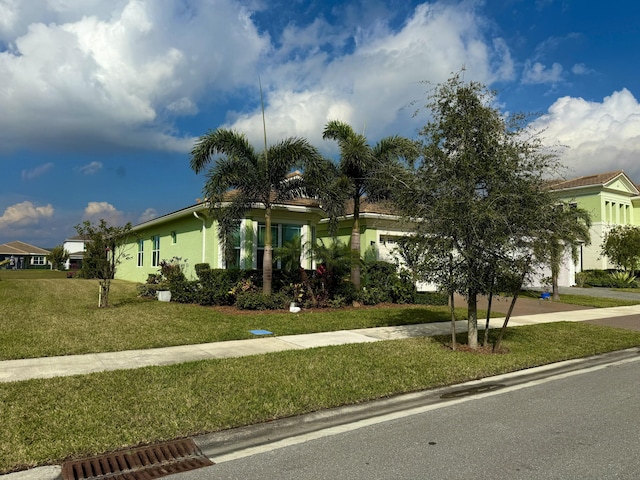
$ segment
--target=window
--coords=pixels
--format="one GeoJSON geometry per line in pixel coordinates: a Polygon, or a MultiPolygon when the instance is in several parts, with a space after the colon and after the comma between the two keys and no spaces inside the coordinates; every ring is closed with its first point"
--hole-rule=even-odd
{"type": "Polygon", "coordinates": [[[233,260],[231,262],[227,261],[226,264],[226,268],[241,268],[241,245],[240,230],[239,228],[233,231],[231,241],[234,252],[233,260]]]}
{"type": "MultiPolygon", "coordinates": [[[[258,229],[257,259],[257,269],[263,269],[264,250],[266,237],[266,226],[263,224],[259,224],[258,229]]],[[[279,245],[278,238],[278,225],[271,225],[271,240],[273,249],[279,245]]]]}
{"type": "MultiPolygon", "coordinates": [[[[299,225],[283,225],[272,225],[271,229],[272,233],[272,247],[274,248],[282,247],[284,243],[292,240],[296,237],[301,237],[301,231],[302,227],[299,225]]],[[[263,224],[259,224],[258,229],[257,260],[257,268],[262,270],[264,255],[264,251],[266,232],[266,226],[263,224]]],[[[274,266],[278,268],[277,262],[274,262],[274,266]]]]}
{"type": "Polygon", "coordinates": [[[137,264],[138,267],[142,267],[144,263],[144,242],[141,238],[138,242],[137,264]]]}
{"type": "Polygon", "coordinates": [[[177,243],[177,235],[176,231],[171,231],[171,244],[174,245],[177,243]]]}
{"type": "Polygon", "coordinates": [[[32,265],[45,265],[45,257],[43,256],[36,256],[32,257],[32,265]]]}
{"type": "Polygon", "coordinates": [[[155,267],[159,266],[160,258],[160,237],[158,236],[153,236],[152,239],[153,246],[152,255],[152,266],[155,267]]]}

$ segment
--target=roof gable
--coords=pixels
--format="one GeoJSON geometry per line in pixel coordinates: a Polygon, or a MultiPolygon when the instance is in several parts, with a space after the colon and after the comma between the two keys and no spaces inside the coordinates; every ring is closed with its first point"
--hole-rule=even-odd
{"type": "Polygon", "coordinates": [[[31,255],[48,255],[50,252],[47,250],[19,241],[15,241],[0,245],[0,253],[3,254],[31,255]]]}
{"type": "Polygon", "coordinates": [[[640,191],[623,170],[614,171],[579,177],[574,179],[555,181],[551,183],[551,189],[555,191],[572,190],[593,187],[601,187],[607,190],[634,196],[640,195],[640,191]]]}

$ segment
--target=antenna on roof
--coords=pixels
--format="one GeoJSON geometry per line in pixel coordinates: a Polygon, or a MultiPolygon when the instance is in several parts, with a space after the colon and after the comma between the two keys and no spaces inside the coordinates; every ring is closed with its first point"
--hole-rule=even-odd
{"type": "Polygon", "coordinates": [[[267,154],[267,141],[266,128],[265,113],[264,106],[263,95],[260,76],[259,77],[259,85],[260,93],[261,107],[263,123],[264,143],[264,149],[265,161],[268,161],[267,154]]]}

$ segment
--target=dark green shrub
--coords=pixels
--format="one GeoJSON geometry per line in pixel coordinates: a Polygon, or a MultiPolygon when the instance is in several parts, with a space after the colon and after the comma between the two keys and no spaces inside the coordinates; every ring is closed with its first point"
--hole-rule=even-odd
{"type": "Polygon", "coordinates": [[[380,303],[386,303],[391,301],[391,298],[387,291],[380,287],[364,287],[360,293],[360,301],[365,305],[376,305],[380,303]]]}
{"type": "Polygon", "coordinates": [[[416,293],[414,304],[439,306],[448,305],[448,294],[441,292],[420,292],[416,293]]]}
{"type": "Polygon", "coordinates": [[[199,303],[199,285],[197,281],[179,280],[176,279],[172,282],[169,290],[171,291],[171,301],[182,303],[199,303]]]}
{"type": "Polygon", "coordinates": [[[416,288],[409,275],[405,272],[398,272],[396,265],[388,262],[380,261],[376,261],[367,264],[365,268],[365,288],[362,293],[362,299],[364,304],[373,304],[385,302],[389,302],[405,304],[409,304],[414,302],[416,292],[416,288]]]}
{"type": "Polygon", "coordinates": [[[618,288],[631,288],[636,285],[636,281],[629,281],[630,277],[615,271],[616,270],[586,270],[577,274],[576,275],[576,281],[579,285],[595,287],[618,288]]]}
{"type": "Polygon", "coordinates": [[[286,295],[278,293],[274,293],[271,295],[266,295],[260,292],[247,291],[247,292],[238,293],[235,304],[237,308],[248,310],[272,310],[288,308],[290,302],[286,295]]]}
{"type": "Polygon", "coordinates": [[[194,265],[194,269],[199,279],[201,276],[201,272],[211,271],[210,265],[207,263],[199,263],[194,265]]]}

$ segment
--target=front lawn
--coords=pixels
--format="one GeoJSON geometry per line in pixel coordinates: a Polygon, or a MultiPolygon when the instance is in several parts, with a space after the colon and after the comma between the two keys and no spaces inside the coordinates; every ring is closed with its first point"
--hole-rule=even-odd
{"type": "Polygon", "coordinates": [[[81,457],[145,443],[151,443],[231,428],[407,392],[422,390],[568,359],[582,357],[640,345],[640,333],[579,323],[553,323],[510,328],[503,344],[510,352],[496,356],[448,350],[442,346],[449,339],[421,338],[290,351],[241,358],[193,362],[178,365],[0,384],[0,404],[2,408],[2,434],[0,438],[0,473],[45,464],[57,464],[70,457],[81,457]]]}
{"type": "MultiPolygon", "coordinates": [[[[122,281],[112,281],[110,308],[97,309],[98,281],[53,276],[56,272],[45,272],[19,278],[12,277],[15,272],[4,272],[0,277],[0,316],[2,323],[0,330],[0,360],[150,348],[252,338],[248,330],[265,329],[280,335],[298,334],[325,331],[436,322],[449,320],[448,307],[402,306],[349,308],[306,311],[293,315],[287,311],[271,312],[238,312],[234,310],[155,301],[137,297],[136,284],[122,281]]],[[[460,308],[457,313],[459,319],[466,319],[466,311],[460,308]]]]}

